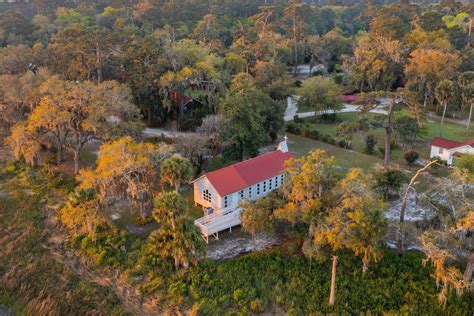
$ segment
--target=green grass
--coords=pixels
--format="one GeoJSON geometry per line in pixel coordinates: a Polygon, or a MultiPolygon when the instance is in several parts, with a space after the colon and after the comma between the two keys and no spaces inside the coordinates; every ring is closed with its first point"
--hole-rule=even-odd
{"type": "Polygon", "coordinates": [[[309,151],[317,149],[323,149],[330,155],[335,157],[337,165],[341,168],[341,171],[346,171],[354,167],[359,167],[364,169],[368,169],[374,166],[375,164],[384,162],[382,160],[374,156],[367,155],[356,151],[348,150],[322,142],[317,141],[304,137],[292,134],[289,134],[289,148],[296,158],[307,155],[309,151]]]}
{"type": "MultiPolygon", "coordinates": [[[[383,158],[382,154],[379,152],[378,147],[383,147],[384,143],[385,131],[383,128],[376,128],[364,133],[362,132],[353,135],[353,151],[365,154],[365,138],[367,134],[372,134],[377,138],[378,142],[376,146],[376,152],[370,156],[379,160],[383,158]]],[[[439,122],[429,121],[425,123],[426,133],[411,147],[419,153],[422,158],[429,158],[430,152],[430,142],[433,137],[439,137],[440,126],[439,122]]],[[[444,125],[444,130],[443,137],[457,141],[464,141],[474,137],[474,125],[468,130],[463,126],[447,122],[444,125]]],[[[316,123],[313,118],[305,118],[303,123],[316,129],[321,133],[328,134],[332,136],[336,136],[336,129],[339,123],[334,124],[320,123],[316,123]]],[[[402,166],[407,167],[404,158],[405,151],[410,147],[403,148],[397,148],[392,150],[392,161],[402,166]]],[[[350,122],[357,120],[358,116],[358,112],[349,112],[345,113],[338,113],[337,116],[341,121],[350,122]]],[[[342,157],[341,160],[357,160],[361,157],[357,155],[353,157],[342,157]]],[[[369,118],[371,119],[382,114],[369,113],[369,118]]],[[[343,150],[346,155],[349,153],[343,150]]],[[[396,135],[392,135],[393,140],[396,135]]]]}

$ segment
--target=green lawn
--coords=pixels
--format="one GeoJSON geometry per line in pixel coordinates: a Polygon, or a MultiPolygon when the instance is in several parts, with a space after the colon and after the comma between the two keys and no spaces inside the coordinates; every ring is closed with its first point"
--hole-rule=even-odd
{"type": "MultiPolygon", "coordinates": [[[[365,153],[365,137],[369,134],[373,134],[377,138],[378,142],[376,146],[376,152],[368,158],[383,159],[382,154],[379,152],[378,147],[383,147],[385,132],[383,128],[377,128],[364,133],[363,132],[353,135],[353,151],[360,153],[365,153]]],[[[426,129],[426,134],[413,145],[413,149],[419,153],[424,158],[429,158],[430,150],[430,142],[433,137],[439,137],[440,126],[439,122],[429,121],[425,123],[426,129]]],[[[464,141],[474,137],[474,125],[468,130],[462,126],[447,122],[444,125],[444,130],[443,137],[453,140],[460,141],[464,141]]],[[[335,136],[336,130],[338,123],[332,124],[320,123],[316,123],[313,118],[306,118],[302,124],[310,126],[316,129],[321,133],[335,136]]],[[[397,148],[392,150],[392,157],[393,161],[401,165],[406,165],[403,158],[405,151],[410,148],[397,148]]],[[[338,113],[338,118],[343,121],[352,122],[358,118],[358,112],[348,112],[346,113],[338,113]]],[[[381,114],[369,113],[369,119],[381,114]]],[[[350,161],[354,159],[348,158],[344,158],[350,161]]],[[[326,147],[331,145],[324,144],[326,147]]]]}
{"type": "Polygon", "coordinates": [[[374,166],[375,164],[384,162],[382,160],[374,156],[367,155],[356,151],[348,150],[322,142],[317,141],[304,137],[292,134],[288,134],[288,143],[290,151],[294,154],[296,158],[307,155],[309,151],[317,149],[323,149],[330,155],[335,156],[337,164],[341,169],[341,171],[346,171],[353,167],[358,167],[368,169],[374,166]]]}

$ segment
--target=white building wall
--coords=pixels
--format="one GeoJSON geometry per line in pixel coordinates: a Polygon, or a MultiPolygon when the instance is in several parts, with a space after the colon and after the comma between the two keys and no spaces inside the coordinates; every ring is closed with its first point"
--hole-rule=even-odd
{"type": "Polygon", "coordinates": [[[243,200],[252,200],[254,201],[267,195],[282,185],[282,175],[279,174],[271,178],[269,178],[263,181],[243,189],[243,199],[240,191],[235,192],[227,195],[227,207],[225,207],[225,197],[220,196],[205,176],[200,178],[194,182],[194,202],[204,207],[212,207],[215,211],[225,209],[237,208],[243,200]],[[206,189],[211,193],[212,203],[210,203],[203,198],[203,193],[206,189]],[[270,179],[272,180],[272,184],[270,188],[270,179]]]}
{"type": "Polygon", "coordinates": [[[453,155],[456,153],[474,154],[474,148],[470,146],[466,146],[450,149],[444,149],[440,147],[435,146],[431,146],[431,149],[430,158],[437,157],[439,157],[447,162],[447,163],[450,167],[453,163],[453,155]]]}
{"type": "Polygon", "coordinates": [[[447,149],[435,146],[431,146],[431,149],[430,158],[437,157],[439,157],[443,160],[447,161],[448,165],[451,165],[452,161],[452,157],[449,150],[447,149]]]}
{"type": "Polygon", "coordinates": [[[194,202],[204,207],[210,207],[214,209],[220,208],[221,202],[221,198],[215,189],[206,177],[201,177],[194,182],[194,202]],[[211,202],[204,200],[203,193],[206,189],[210,192],[211,196],[211,202]]]}

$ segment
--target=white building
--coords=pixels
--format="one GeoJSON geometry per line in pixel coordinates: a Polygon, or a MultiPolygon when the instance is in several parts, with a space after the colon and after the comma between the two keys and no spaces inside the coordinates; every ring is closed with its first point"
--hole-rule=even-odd
{"type": "Polygon", "coordinates": [[[431,142],[431,149],[430,158],[436,157],[440,157],[441,159],[446,161],[449,166],[452,166],[454,163],[455,157],[464,154],[474,154],[474,139],[469,140],[464,142],[459,142],[450,140],[443,138],[433,138],[431,142]]]}
{"type": "Polygon", "coordinates": [[[251,159],[246,160],[221,169],[207,173],[203,175],[194,181],[194,199],[195,203],[202,206],[206,211],[207,215],[196,220],[195,223],[200,229],[207,242],[209,234],[218,237],[218,232],[240,224],[240,217],[241,209],[238,207],[243,200],[255,200],[265,196],[282,185],[284,180],[283,172],[285,161],[291,158],[292,154],[288,150],[286,136],[285,140],[281,142],[276,150],[251,159]]]}

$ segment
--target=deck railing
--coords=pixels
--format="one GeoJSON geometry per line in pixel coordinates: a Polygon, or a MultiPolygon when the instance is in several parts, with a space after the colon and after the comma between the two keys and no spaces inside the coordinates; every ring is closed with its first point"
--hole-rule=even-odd
{"type": "Polygon", "coordinates": [[[235,226],[240,225],[240,216],[242,209],[238,208],[236,209],[230,209],[218,211],[209,215],[200,218],[195,220],[195,225],[200,229],[203,236],[208,241],[208,236],[217,234],[222,231],[231,228],[235,226]]]}

